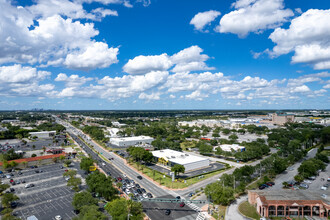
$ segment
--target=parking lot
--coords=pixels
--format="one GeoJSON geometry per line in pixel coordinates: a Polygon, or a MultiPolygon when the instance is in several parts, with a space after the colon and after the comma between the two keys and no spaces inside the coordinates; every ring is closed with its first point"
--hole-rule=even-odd
{"type": "MultiPolygon", "coordinates": [[[[15,182],[22,182],[16,185],[11,185],[11,188],[15,189],[15,194],[19,197],[18,206],[14,210],[14,214],[21,219],[26,219],[28,216],[35,215],[38,219],[43,220],[55,219],[55,215],[60,215],[64,219],[71,219],[77,215],[73,212],[73,208],[71,204],[74,193],[75,192],[65,185],[68,184],[63,177],[63,173],[65,172],[65,168],[61,169],[59,164],[53,164],[49,165],[41,166],[37,168],[29,168],[22,170],[22,174],[20,176],[16,171],[12,178],[15,182]],[[28,184],[34,184],[34,186],[29,188],[24,187],[28,184]],[[23,179],[26,183],[22,183],[23,179]],[[38,169],[39,173],[36,172],[38,169]]],[[[5,178],[3,182],[8,184],[9,179],[5,178]]]]}

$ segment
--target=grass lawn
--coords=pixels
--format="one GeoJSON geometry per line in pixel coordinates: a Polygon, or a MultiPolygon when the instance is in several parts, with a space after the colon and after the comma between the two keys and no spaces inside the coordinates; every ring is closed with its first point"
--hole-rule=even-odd
{"type": "Polygon", "coordinates": [[[159,173],[147,167],[143,167],[143,172],[140,164],[139,169],[136,163],[133,163],[132,166],[141,171],[146,175],[148,176],[162,185],[164,185],[169,188],[177,189],[184,188],[203,180],[223,172],[227,169],[223,169],[212,173],[206,174],[204,174],[204,178],[200,178],[196,177],[189,179],[186,180],[186,184],[184,181],[185,180],[177,180],[174,182],[172,182],[171,178],[167,176],[159,173]]]}
{"type": "Polygon", "coordinates": [[[260,219],[260,215],[256,212],[256,208],[252,205],[248,203],[250,202],[244,201],[246,202],[241,203],[238,208],[240,212],[244,215],[253,219],[260,219]]]}
{"type": "Polygon", "coordinates": [[[218,211],[213,212],[212,218],[213,217],[217,220],[219,220],[217,219],[221,220],[225,219],[226,210],[227,206],[225,206],[219,205],[218,207],[218,211]]]}
{"type": "Polygon", "coordinates": [[[186,141],[181,143],[180,142],[180,146],[182,150],[187,151],[188,151],[188,148],[192,148],[195,147],[196,142],[194,141],[186,141]]]}

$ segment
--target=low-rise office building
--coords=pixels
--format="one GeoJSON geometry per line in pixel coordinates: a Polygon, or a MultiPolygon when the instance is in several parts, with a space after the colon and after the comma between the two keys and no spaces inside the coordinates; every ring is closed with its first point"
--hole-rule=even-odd
{"type": "Polygon", "coordinates": [[[248,199],[249,203],[256,206],[256,209],[259,214],[264,217],[283,217],[288,216],[302,218],[307,217],[313,217],[322,218],[326,219],[330,214],[330,204],[329,193],[321,195],[319,191],[295,190],[278,190],[274,191],[250,190],[248,193],[248,199]]]}
{"type": "Polygon", "coordinates": [[[147,136],[137,136],[135,137],[128,137],[114,138],[110,138],[110,144],[120,147],[127,147],[139,145],[139,146],[144,145],[150,145],[153,140],[154,142],[154,138],[147,136]]]}
{"type": "Polygon", "coordinates": [[[36,136],[38,138],[51,138],[55,136],[56,135],[56,131],[44,131],[40,132],[29,132],[30,136],[32,137],[36,136]]]}
{"type": "Polygon", "coordinates": [[[241,146],[237,144],[225,144],[218,146],[214,147],[214,151],[216,151],[216,148],[220,147],[223,151],[232,152],[230,151],[241,152],[245,151],[245,147],[243,146],[241,146]]]}
{"type": "Polygon", "coordinates": [[[160,163],[170,168],[176,164],[183,165],[185,168],[185,172],[187,172],[207,167],[211,164],[210,163],[209,159],[202,157],[195,156],[190,154],[172,150],[170,149],[164,149],[162,150],[152,151],[152,153],[154,157],[156,162],[160,163]]]}

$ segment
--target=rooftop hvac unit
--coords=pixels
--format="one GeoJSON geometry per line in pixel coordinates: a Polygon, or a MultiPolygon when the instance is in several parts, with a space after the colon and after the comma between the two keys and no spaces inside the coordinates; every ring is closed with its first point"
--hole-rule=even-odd
{"type": "Polygon", "coordinates": [[[185,154],[185,156],[189,156],[189,154],[185,154]]]}
{"type": "Polygon", "coordinates": [[[175,156],[171,156],[171,158],[175,158],[175,156]]]}

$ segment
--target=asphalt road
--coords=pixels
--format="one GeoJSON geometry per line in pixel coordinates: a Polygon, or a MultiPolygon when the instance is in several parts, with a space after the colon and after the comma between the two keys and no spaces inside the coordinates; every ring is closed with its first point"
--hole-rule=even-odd
{"type": "MultiPolygon", "coordinates": [[[[147,179],[144,178],[141,180],[137,178],[140,174],[134,170],[128,167],[121,158],[117,155],[111,152],[105,150],[92,141],[87,139],[87,138],[81,131],[66,123],[63,123],[63,121],[57,121],[66,127],[67,131],[84,150],[94,159],[100,162],[100,167],[102,169],[107,173],[111,173],[111,177],[123,177],[123,174],[126,174],[128,178],[132,179],[142,187],[153,194],[154,197],[163,198],[174,198],[180,194],[178,194],[170,190],[163,189],[147,179]],[[85,141],[93,146],[95,150],[105,157],[109,158],[113,157],[114,159],[109,163],[105,161],[96,153],[92,150],[82,141],[76,135],[80,135],[85,141]],[[104,161],[105,166],[101,165],[104,161]]],[[[199,213],[190,207],[199,208],[191,204],[184,207],[180,207],[178,203],[165,203],[143,202],[143,207],[150,219],[172,219],[189,220],[196,219],[199,213]],[[172,213],[168,216],[165,215],[165,210],[170,209],[172,213]]]]}

